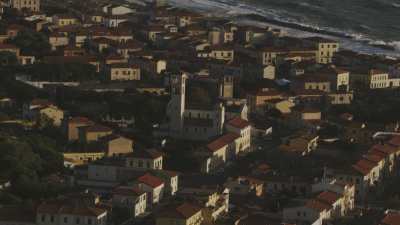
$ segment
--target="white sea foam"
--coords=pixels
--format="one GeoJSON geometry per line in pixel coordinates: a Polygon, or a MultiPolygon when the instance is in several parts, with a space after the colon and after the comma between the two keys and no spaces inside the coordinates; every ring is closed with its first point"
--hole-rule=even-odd
{"type": "Polygon", "coordinates": [[[315,30],[335,32],[336,33],[347,36],[352,37],[351,39],[345,38],[340,38],[332,36],[313,33],[275,25],[267,23],[262,23],[248,20],[244,22],[255,24],[261,24],[279,28],[285,31],[289,35],[299,37],[307,37],[316,35],[339,40],[344,48],[368,54],[383,54],[395,57],[400,57],[400,41],[385,42],[380,40],[372,40],[364,35],[350,30],[346,31],[341,30],[330,27],[320,27],[314,24],[300,22],[296,19],[285,16],[290,14],[289,12],[270,9],[266,7],[264,8],[249,3],[245,3],[234,0],[170,0],[170,3],[174,6],[194,10],[209,15],[223,17],[230,17],[253,14],[263,16],[270,19],[287,23],[295,24],[307,28],[311,28],[315,30]],[[393,46],[398,51],[392,51],[372,46],[372,45],[393,46]]]}

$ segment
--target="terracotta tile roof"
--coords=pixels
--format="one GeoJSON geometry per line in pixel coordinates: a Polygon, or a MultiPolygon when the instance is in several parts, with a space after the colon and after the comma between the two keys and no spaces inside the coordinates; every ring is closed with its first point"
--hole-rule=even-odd
{"type": "Polygon", "coordinates": [[[368,154],[363,157],[369,161],[376,163],[378,163],[384,159],[385,157],[385,155],[381,153],[374,150],[374,151],[369,152],[368,154]]]}
{"type": "Polygon", "coordinates": [[[369,174],[372,169],[377,166],[377,164],[366,159],[360,159],[355,165],[351,166],[357,171],[364,175],[365,175],[369,174]]]}
{"type": "Polygon", "coordinates": [[[139,196],[145,193],[137,188],[133,187],[116,187],[112,192],[113,195],[117,195],[134,196],[139,196]]]}
{"type": "Polygon", "coordinates": [[[394,137],[391,139],[390,139],[388,143],[393,146],[400,147],[400,136],[396,136],[394,137]]]}
{"type": "Polygon", "coordinates": [[[383,224],[381,225],[400,225],[400,213],[388,213],[384,218],[381,223],[383,224]]]}
{"type": "Polygon", "coordinates": [[[162,170],[162,172],[163,172],[169,176],[172,177],[178,176],[180,174],[178,172],[170,170],[162,170]]]}
{"type": "Polygon", "coordinates": [[[384,145],[380,144],[376,144],[371,148],[377,151],[379,151],[387,155],[397,152],[397,148],[391,145],[385,144],[384,145]]]}
{"type": "Polygon", "coordinates": [[[46,202],[42,202],[44,203],[40,204],[37,210],[38,213],[55,214],[68,214],[72,215],[91,216],[96,216],[96,217],[106,212],[106,210],[100,208],[94,207],[90,207],[83,204],[77,204],[62,200],[55,200],[57,201],[46,202]]]}
{"type": "Polygon", "coordinates": [[[340,195],[334,192],[330,191],[325,191],[321,193],[317,196],[317,199],[328,204],[332,205],[340,199],[341,197],[340,195]]]}
{"type": "Polygon", "coordinates": [[[322,211],[331,209],[333,207],[330,205],[315,199],[312,199],[310,200],[306,203],[305,207],[316,210],[319,212],[323,212],[322,211]]]}
{"type": "Polygon", "coordinates": [[[139,150],[135,150],[132,154],[131,152],[128,157],[138,158],[151,159],[156,159],[163,156],[163,153],[155,149],[137,149],[139,150]]]}
{"type": "Polygon", "coordinates": [[[68,119],[69,123],[94,123],[91,120],[86,117],[73,117],[68,119]]]}
{"type": "Polygon", "coordinates": [[[185,218],[189,218],[193,216],[198,213],[201,209],[201,208],[195,205],[187,203],[183,203],[183,204],[177,207],[176,210],[178,212],[185,218]]]}
{"type": "Polygon", "coordinates": [[[380,70],[376,69],[372,69],[369,71],[371,75],[386,74],[387,74],[387,72],[380,70]]]}
{"type": "Polygon", "coordinates": [[[168,206],[165,210],[162,211],[158,217],[163,218],[186,219],[188,219],[192,217],[196,214],[200,212],[202,210],[201,207],[198,206],[190,203],[182,203],[184,204],[176,205],[172,205],[168,206]]]}
{"type": "Polygon", "coordinates": [[[150,175],[152,174],[147,173],[146,174],[142,176],[137,179],[138,182],[143,183],[153,188],[156,188],[164,184],[164,183],[160,178],[150,175]]]}
{"type": "Polygon", "coordinates": [[[15,45],[9,44],[4,44],[0,43],[0,49],[18,49],[15,45]]]}
{"type": "Polygon", "coordinates": [[[207,145],[207,149],[213,152],[214,152],[233,142],[235,140],[240,137],[240,136],[234,133],[228,133],[218,138],[207,145]]]}
{"type": "Polygon", "coordinates": [[[87,132],[112,132],[112,129],[108,127],[102,125],[97,124],[88,126],[80,128],[83,129],[87,132]]]}
{"type": "Polygon", "coordinates": [[[228,122],[228,125],[241,129],[243,129],[251,125],[250,124],[247,120],[245,120],[239,117],[236,117],[234,118],[228,122]]]}

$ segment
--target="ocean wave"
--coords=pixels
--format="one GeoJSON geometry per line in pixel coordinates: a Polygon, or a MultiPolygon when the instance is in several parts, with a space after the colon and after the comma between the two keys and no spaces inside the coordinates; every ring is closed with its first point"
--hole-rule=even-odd
{"type": "MultiPolygon", "coordinates": [[[[274,9],[267,7],[261,7],[258,5],[237,0],[170,0],[170,4],[176,7],[184,8],[197,11],[212,16],[233,18],[238,16],[255,15],[269,19],[271,21],[275,21],[282,22],[281,26],[289,25],[289,27],[297,27],[304,30],[309,31],[309,33],[319,34],[323,33],[333,35],[342,40],[344,43],[345,48],[353,49],[354,50],[365,53],[378,54],[386,54],[394,56],[400,56],[400,46],[398,41],[391,41],[387,42],[378,40],[374,40],[362,33],[347,29],[346,30],[332,27],[322,26],[309,22],[299,21],[299,19],[291,17],[291,13],[287,11],[274,9]],[[375,48],[378,46],[392,46],[397,52],[386,51],[389,49],[383,49],[375,48]],[[347,37],[353,39],[353,41],[342,39],[347,37]],[[294,25],[296,26],[290,26],[290,24],[294,25]]],[[[363,25],[364,27],[373,30],[369,26],[363,25]]],[[[309,3],[303,2],[304,7],[309,3]]]]}

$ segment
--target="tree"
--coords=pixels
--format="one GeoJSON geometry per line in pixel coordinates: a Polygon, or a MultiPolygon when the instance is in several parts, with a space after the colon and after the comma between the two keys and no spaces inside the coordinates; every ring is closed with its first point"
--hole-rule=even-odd
{"type": "Polygon", "coordinates": [[[19,32],[17,36],[10,41],[10,43],[15,45],[20,48],[22,53],[27,55],[31,55],[35,56],[42,57],[46,55],[50,52],[51,48],[46,36],[44,34],[37,32],[25,30],[19,32]]]}
{"type": "Polygon", "coordinates": [[[11,52],[7,51],[2,51],[4,52],[0,52],[0,66],[6,66],[13,65],[13,66],[18,64],[18,60],[15,54],[11,52]]]}

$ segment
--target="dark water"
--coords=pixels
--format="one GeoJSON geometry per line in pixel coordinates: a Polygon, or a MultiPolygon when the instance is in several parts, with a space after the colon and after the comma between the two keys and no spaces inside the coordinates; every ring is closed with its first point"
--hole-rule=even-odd
{"type": "Polygon", "coordinates": [[[237,1],[251,5],[256,5],[260,7],[275,11],[278,16],[286,17],[291,19],[296,22],[326,29],[331,29],[348,33],[355,35],[359,35],[376,40],[391,41],[400,41],[400,0],[298,0],[239,0],[237,1]]]}
{"type": "MultiPolygon", "coordinates": [[[[261,16],[269,21],[281,21],[286,24],[292,24],[318,31],[319,35],[328,33],[319,31],[328,31],[329,34],[341,34],[335,37],[352,36],[351,40],[341,39],[341,46],[345,48],[368,54],[383,54],[398,57],[400,57],[400,0],[169,0],[172,5],[180,7],[187,8],[211,15],[226,17],[234,17],[240,15],[254,15],[261,16]],[[389,46],[394,50],[388,50],[375,46],[389,46]]],[[[303,33],[292,33],[293,36],[305,35],[303,33]]],[[[299,30],[308,31],[300,28],[299,30]]]]}

